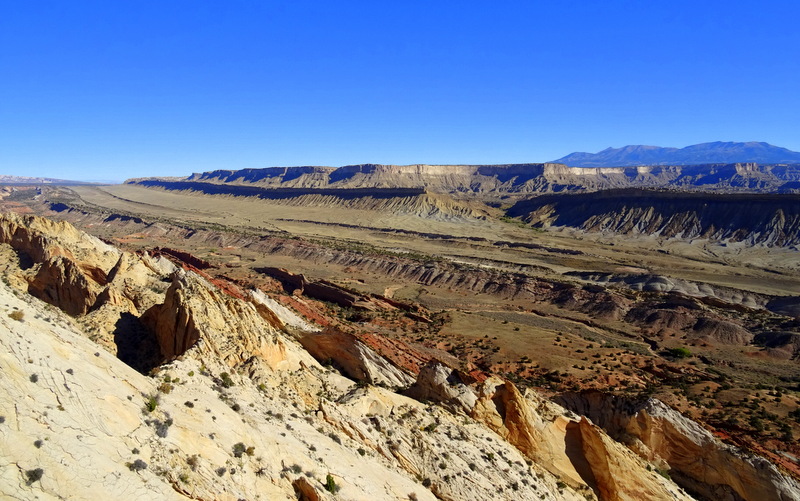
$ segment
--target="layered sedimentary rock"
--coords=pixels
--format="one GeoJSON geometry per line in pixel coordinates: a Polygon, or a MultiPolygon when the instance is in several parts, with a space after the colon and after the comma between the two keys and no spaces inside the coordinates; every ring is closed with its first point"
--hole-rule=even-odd
{"type": "Polygon", "coordinates": [[[765,499],[786,500],[795,499],[800,491],[800,482],[780,472],[777,467],[767,460],[722,443],[701,426],[655,399],[630,400],[623,397],[616,397],[596,392],[563,395],[559,401],[568,408],[589,417],[613,437],[627,444],[644,458],[669,470],[671,475],[682,485],[708,499],[739,499],[756,501],[765,499]]]}
{"type": "Polygon", "coordinates": [[[277,335],[277,329],[269,322],[272,318],[265,319],[253,304],[225,294],[193,272],[178,270],[173,275],[172,284],[165,294],[164,302],[153,306],[143,314],[141,321],[154,332],[164,358],[170,360],[182,355],[195,346],[198,356],[218,359],[233,367],[240,365],[252,357],[258,357],[274,368],[286,366],[297,368],[301,361],[309,362],[309,357],[289,357],[284,341],[277,335]]]}
{"type": "Polygon", "coordinates": [[[222,193],[273,198],[287,198],[301,196],[304,190],[309,195],[324,194],[325,190],[350,191],[355,197],[358,190],[402,190],[425,189],[435,193],[482,195],[544,193],[638,187],[751,191],[792,191],[800,176],[799,165],[760,165],[753,163],[703,163],[696,165],[649,166],[645,164],[627,167],[570,167],[560,162],[498,165],[388,165],[368,164],[334,167],[279,167],[233,171],[221,170],[193,174],[185,178],[158,178],[132,179],[127,182],[169,189],[189,189],[210,193],[222,193]]]}
{"type": "Polygon", "coordinates": [[[790,246],[800,244],[800,195],[779,195],[688,193],[630,189],[560,196],[548,195],[517,202],[507,213],[517,216],[539,227],[569,227],[591,232],[608,231],[623,234],[657,235],[661,237],[689,239],[697,238],[773,246],[790,246]]]}

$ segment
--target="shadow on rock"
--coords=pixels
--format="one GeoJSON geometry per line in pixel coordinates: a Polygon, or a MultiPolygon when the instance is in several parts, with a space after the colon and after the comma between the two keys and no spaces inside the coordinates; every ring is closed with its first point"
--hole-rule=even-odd
{"type": "Polygon", "coordinates": [[[129,366],[142,373],[147,373],[163,361],[157,339],[154,333],[147,328],[136,316],[130,313],[123,313],[115,325],[114,336],[114,341],[117,347],[118,358],[129,366]]]}

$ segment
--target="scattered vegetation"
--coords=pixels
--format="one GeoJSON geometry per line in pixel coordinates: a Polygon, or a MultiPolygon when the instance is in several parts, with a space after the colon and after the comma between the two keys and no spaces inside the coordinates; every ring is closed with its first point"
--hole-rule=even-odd
{"type": "Polygon", "coordinates": [[[24,318],[24,312],[19,310],[15,310],[8,314],[8,316],[14,320],[22,322],[24,318]]]}
{"type": "Polygon", "coordinates": [[[243,442],[239,442],[234,445],[232,449],[234,457],[241,458],[245,454],[248,456],[253,456],[255,451],[255,446],[246,446],[243,442]]]}

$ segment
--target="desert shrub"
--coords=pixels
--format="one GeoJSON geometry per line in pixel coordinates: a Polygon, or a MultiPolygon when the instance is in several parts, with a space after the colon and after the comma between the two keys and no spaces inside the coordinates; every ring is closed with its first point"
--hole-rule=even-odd
{"type": "Polygon", "coordinates": [[[127,463],[126,464],[130,471],[138,472],[147,468],[147,463],[140,459],[136,459],[135,461],[127,463]]]}
{"type": "Polygon", "coordinates": [[[150,395],[146,397],[145,406],[145,411],[148,412],[152,412],[157,408],[158,404],[158,396],[156,395],[150,395]]]}
{"type": "Polygon", "coordinates": [[[41,439],[37,439],[39,440],[34,441],[34,446],[37,448],[41,448],[43,444],[43,442],[41,439]]]}
{"type": "Polygon", "coordinates": [[[673,357],[682,359],[691,357],[692,355],[691,351],[684,347],[680,347],[676,348],[669,349],[669,352],[673,357]]]}
{"type": "Polygon", "coordinates": [[[228,372],[223,372],[220,374],[220,378],[222,382],[222,386],[226,388],[229,388],[235,385],[228,372]]]}
{"type": "Polygon", "coordinates": [[[235,444],[234,445],[232,449],[234,457],[239,458],[241,458],[244,453],[246,452],[247,448],[244,443],[240,442],[235,444]]]}
{"type": "Polygon", "coordinates": [[[199,459],[197,455],[193,455],[189,457],[186,460],[192,471],[196,471],[199,461],[199,459]]]}
{"type": "Polygon", "coordinates": [[[302,468],[297,464],[293,464],[291,468],[292,472],[296,474],[300,474],[302,472],[302,468]]]}
{"type": "Polygon", "coordinates": [[[224,466],[216,469],[215,471],[219,477],[225,476],[224,475],[227,470],[224,466]]]}
{"type": "Polygon", "coordinates": [[[28,486],[34,482],[38,481],[42,478],[43,474],[43,468],[35,468],[37,469],[27,470],[26,472],[26,476],[28,480],[28,486]]]}
{"type": "Polygon", "coordinates": [[[18,321],[22,321],[24,317],[24,312],[17,310],[15,310],[8,314],[8,316],[14,320],[18,321]]]}
{"type": "Polygon", "coordinates": [[[186,407],[192,408],[194,407],[194,403],[190,401],[183,402],[186,407]]]}
{"type": "Polygon", "coordinates": [[[33,383],[37,383],[39,378],[37,374],[33,373],[29,378],[29,380],[33,383]]]}
{"type": "Polygon", "coordinates": [[[328,492],[332,493],[336,493],[341,488],[335,483],[334,479],[331,474],[327,474],[326,479],[325,488],[328,492]]]}

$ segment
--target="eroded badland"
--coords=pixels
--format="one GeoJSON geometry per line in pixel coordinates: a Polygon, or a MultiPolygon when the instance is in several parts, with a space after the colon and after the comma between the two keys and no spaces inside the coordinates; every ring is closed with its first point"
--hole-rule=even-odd
{"type": "Polygon", "coordinates": [[[800,251],[799,166],[746,164],[577,170],[556,164],[501,166],[375,166],[278,168],[202,173],[179,179],[141,179],[114,186],[1,187],[0,246],[3,392],[0,396],[0,494],[13,498],[338,499],[798,499],[800,495],[800,251]]]}

